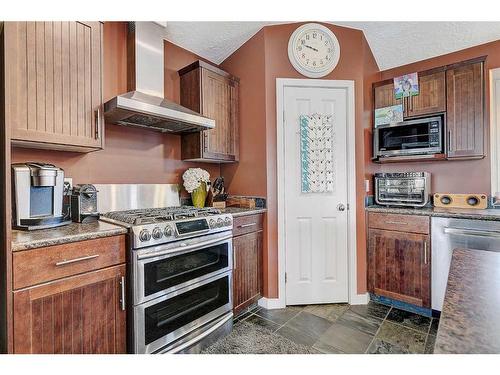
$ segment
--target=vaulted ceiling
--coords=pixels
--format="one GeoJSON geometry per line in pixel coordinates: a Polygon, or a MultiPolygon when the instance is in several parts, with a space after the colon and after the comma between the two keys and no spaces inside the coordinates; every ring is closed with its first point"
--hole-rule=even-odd
{"type": "MultiPolygon", "coordinates": [[[[500,22],[330,22],[335,24],[362,30],[366,37],[380,69],[383,70],[451,52],[500,39],[500,22]]],[[[217,64],[223,61],[263,27],[277,22],[168,22],[166,31],[168,40],[205,58],[217,64]]]]}

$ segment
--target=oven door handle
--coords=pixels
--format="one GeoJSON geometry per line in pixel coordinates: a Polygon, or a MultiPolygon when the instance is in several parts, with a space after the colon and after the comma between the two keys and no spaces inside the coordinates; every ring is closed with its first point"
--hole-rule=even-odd
{"type": "Polygon", "coordinates": [[[161,249],[157,251],[137,256],[137,260],[142,260],[151,258],[155,258],[159,256],[170,254],[174,254],[181,251],[183,252],[197,249],[201,249],[208,246],[216,244],[222,243],[232,238],[232,232],[226,236],[190,245],[183,244],[183,243],[179,244],[179,247],[167,249],[162,251],[161,249]]]}
{"type": "Polygon", "coordinates": [[[490,238],[499,238],[500,236],[500,232],[496,231],[483,230],[463,229],[446,227],[442,230],[446,234],[452,234],[466,236],[474,236],[490,238]]]}
{"type": "Polygon", "coordinates": [[[183,350],[195,344],[203,339],[212,333],[225,324],[228,320],[233,318],[233,313],[230,313],[230,314],[219,322],[205,331],[199,335],[188,341],[176,347],[171,350],[166,352],[161,352],[164,353],[168,353],[173,354],[178,353],[183,350]]]}

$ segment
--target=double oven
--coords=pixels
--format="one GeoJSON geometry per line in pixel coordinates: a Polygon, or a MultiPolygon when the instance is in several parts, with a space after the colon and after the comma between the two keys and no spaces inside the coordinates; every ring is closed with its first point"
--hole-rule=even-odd
{"type": "Polygon", "coordinates": [[[132,251],[132,269],[133,321],[132,343],[135,353],[191,352],[193,348],[201,348],[217,338],[217,331],[221,331],[221,336],[232,329],[232,268],[233,260],[231,231],[225,231],[165,244],[132,251]]]}

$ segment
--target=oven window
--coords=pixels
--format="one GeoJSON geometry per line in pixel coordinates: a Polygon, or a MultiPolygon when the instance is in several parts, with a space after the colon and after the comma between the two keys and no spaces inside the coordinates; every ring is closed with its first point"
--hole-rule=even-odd
{"type": "Polygon", "coordinates": [[[182,327],[229,303],[230,299],[229,293],[230,289],[229,280],[229,275],[221,278],[146,308],[145,311],[145,344],[147,345],[166,335],[173,332],[182,327]]]}
{"type": "Polygon", "coordinates": [[[160,260],[148,263],[144,265],[144,295],[147,296],[183,283],[214,272],[227,268],[229,260],[229,244],[226,242],[219,245],[209,247],[160,260]]]}
{"type": "Polygon", "coordinates": [[[402,150],[426,148],[439,146],[439,133],[438,124],[423,122],[424,123],[404,126],[392,127],[380,129],[379,134],[379,145],[380,151],[402,150]]]}

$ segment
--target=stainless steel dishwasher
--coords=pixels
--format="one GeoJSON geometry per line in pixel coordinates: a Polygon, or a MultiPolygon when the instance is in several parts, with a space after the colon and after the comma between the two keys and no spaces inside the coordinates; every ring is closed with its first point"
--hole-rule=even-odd
{"type": "Polygon", "coordinates": [[[431,262],[432,269],[431,290],[432,309],[440,311],[442,310],[453,249],[460,248],[484,250],[500,252],[500,221],[473,220],[433,217],[431,220],[431,233],[432,237],[431,262]]]}

